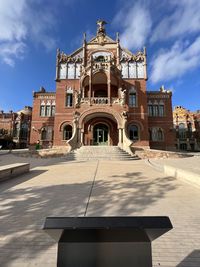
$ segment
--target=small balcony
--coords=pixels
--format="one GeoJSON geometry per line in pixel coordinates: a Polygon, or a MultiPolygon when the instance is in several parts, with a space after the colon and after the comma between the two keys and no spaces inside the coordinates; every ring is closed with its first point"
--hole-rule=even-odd
{"type": "Polygon", "coordinates": [[[110,101],[109,103],[109,98],[107,97],[91,97],[91,102],[90,102],[88,97],[84,98],[82,98],[81,101],[81,103],[84,103],[94,105],[103,105],[114,104],[118,104],[120,103],[120,99],[116,97],[112,97],[110,100],[110,101]]]}

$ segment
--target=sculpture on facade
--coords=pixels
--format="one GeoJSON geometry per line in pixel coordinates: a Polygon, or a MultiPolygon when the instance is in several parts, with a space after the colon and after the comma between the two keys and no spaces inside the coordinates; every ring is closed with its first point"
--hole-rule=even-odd
{"type": "Polygon", "coordinates": [[[81,95],[79,91],[77,90],[75,90],[75,105],[76,107],[80,107],[81,99],[81,95]]]}
{"type": "Polygon", "coordinates": [[[97,35],[105,35],[106,31],[105,33],[105,29],[104,25],[108,23],[107,22],[103,20],[99,20],[101,19],[97,20],[98,29],[97,30],[97,35]]]}
{"type": "Polygon", "coordinates": [[[120,88],[120,93],[121,105],[125,105],[126,101],[126,89],[120,88]]]}

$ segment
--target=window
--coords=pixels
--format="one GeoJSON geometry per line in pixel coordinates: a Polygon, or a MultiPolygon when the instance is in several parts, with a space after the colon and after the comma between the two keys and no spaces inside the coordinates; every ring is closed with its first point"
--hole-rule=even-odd
{"type": "Polygon", "coordinates": [[[53,138],[53,127],[51,126],[47,126],[49,127],[43,127],[41,131],[41,140],[52,140],[53,138]]]}
{"type": "Polygon", "coordinates": [[[46,140],[47,138],[47,132],[45,128],[43,128],[41,132],[41,140],[46,140]]]}
{"type": "Polygon", "coordinates": [[[128,78],[129,77],[128,72],[128,63],[124,62],[126,63],[121,63],[122,73],[122,77],[124,78],[128,78]]]}
{"type": "Polygon", "coordinates": [[[153,141],[164,141],[164,135],[163,130],[162,128],[154,127],[150,129],[150,140],[153,141]]]}
{"type": "Polygon", "coordinates": [[[67,93],[66,96],[66,107],[72,107],[73,101],[73,95],[70,93],[71,94],[67,93]]]}
{"type": "Polygon", "coordinates": [[[158,105],[153,105],[153,116],[158,116],[158,105]]]}
{"type": "Polygon", "coordinates": [[[68,70],[67,74],[68,72],[67,78],[70,79],[74,79],[75,77],[75,64],[73,63],[68,63],[68,70]]]}
{"type": "Polygon", "coordinates": [[[154,105],[150,104],[149,106],[148,104],[148,115],[152,117],[163,117],[164,115],[164,105],[154,105]]]}
{"type": "Polygon", "coordinates": [[[159,116],[162,117],[164,116],[164,105],[159,105],[159,116]]]}
{"type": "Polygon", "coordinates": [[[52,105],[51,108],[51,116],[54,116],[55,114],[55,105],[52,105]]]}
{"type": "Polygon", "coordinates": [[[138,126],[136,125],[130,125],[129,128],[129,139],[135,141],[139,140],[139,135],[138,126]]]}
{"type": "Polygon", "coordinates": [[[40,116],[44,117],[45,115],[45,107],[46,106],[42,105],[40,107],[40,116]]]}
{"type": "Polygon", "coordinates": [[[60,64],[60,69],[59,67],[60,73],[59,77],[60,75],[60,79],[66,79],[67,65],[65,64],[60,64]]]}
{"type": "Polygon", "coordinates": [[[136,93],[130,93],[129,96],[129,106],[132,107],[136,107],[136,93]]]}
{"type": "Polygon", "coordinates": [[[21,137],[22,138],[26,139],[28,135],[28,127],[27,123],[23,123],[21,126],[21,135],[20,133],[21,137]]]}
{"type": "Polygon", "coordinates": [[[49,105],[47,106],[46,107],[46,116],[49,117],[51,116],[51,106],[49,105]]]}
{"type": "Polygon", "coordinates": [[[153,116],[153,106],[152,105],[148,105],[148,114],[149,116],[153,116]]]}
{"type": "Polygon", "coordinates": [[[132,107],[136,107],[137,106],[136,91],[135,87],[133,85],[132,87],[129,91],[129,106],[132,107]]]}
{"type": "Polygon", "coordinates": [[[63,140],[67,140],[71,139],[72,135],[72,126],[70,125],[65,125],[63,131],[63,140]]]}
{"type": "Polygon", "coordinates": [[[180,123],[179,126],[178,131],[179,135],[178,133],[179,139],[186,139],[187,137],[187,130],[184,123],[180,123]]]}

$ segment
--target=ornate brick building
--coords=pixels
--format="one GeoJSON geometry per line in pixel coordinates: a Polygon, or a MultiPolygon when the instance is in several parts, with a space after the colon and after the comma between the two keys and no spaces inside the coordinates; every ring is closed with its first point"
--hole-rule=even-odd
{"type": "Polygon", "coordinates": [[[39,139],[44,147],[52,146],[70,146],[74,149],[83,145],[117,145],[127,150],[131,147],[136,147],[164,149],[173,149],[174,145],[173,123],[171,99],[172,95],[170,91],[166,91],[163,87],[158,91],[147,91],[146,87],[147,75],[147,69],[146,50],[134,54],[125,48],[121,47],[118,34],[115,41],[106,35],[105,24],[107,22],[99,20],[97,23],[97,35],[88,42],[84,34],[83,45],[69,56],[58,49],[56,61],[56,92],[47,92],[43,87],[39,92],[35,92],[34,96],[31,139],[31,144],[35,144],[39,139]]]}
{"type": "Polygon", "coordinates": [[[181,106],[177,106],[176,108],[175,106],[173,113],[174,127],[176,130],[176,146],[177,150],[198,151],[200,151],[200,111],[192,112],[188,110],[181,106]]]}
{"type": "Polygon", "coordinates": [[[30,140],[31,116],[32,118],[32,107],[26,106],[21,110],[17,112],[9,111],[11,112],[5,112],[1,111],[0,114],[0,146],[2,146],[2,148],[8,148],[10,143],[12,143],[14,148],[23,148],[28,147],[30,140]]]}

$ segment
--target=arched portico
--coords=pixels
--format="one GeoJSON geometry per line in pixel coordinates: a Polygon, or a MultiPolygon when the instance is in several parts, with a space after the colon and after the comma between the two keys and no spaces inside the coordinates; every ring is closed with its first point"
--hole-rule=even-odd
{"type": "Polygon", "coordinates": [[[96,112],[93,109],[90,113],[89,111],[85,114],[84,115],[86,116],[81,116],[79,120],[79,128],[81,144],[84,145],[118,145],[119,139],[119,125],[121,124],[120,117],[116,118],[113,113],[105,112],[105,110],[98,109],[96,112]]]}

